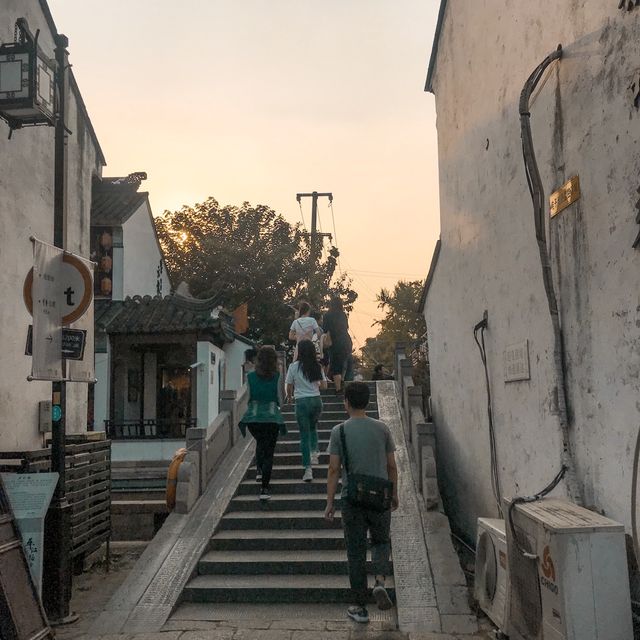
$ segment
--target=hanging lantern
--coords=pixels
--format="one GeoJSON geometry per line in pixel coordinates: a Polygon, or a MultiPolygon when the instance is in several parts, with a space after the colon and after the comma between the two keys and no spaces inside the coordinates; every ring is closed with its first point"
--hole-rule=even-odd
{"type": "Polygon", "coordinates": [[[112,289],[112,284],[111,279],[107,277],[103,277],[100,282],[100,291],[102,296],[107,296],[111,295],[112,289]]]}
{"type": "Polygon", "coordinates": [[[107,273],[111,272],[112,266],[112,258],[109,256],[103,256],[100,260],[100,270],[107,273]]]}
{"type": "Polygon", "coordinates": [[[106,251],[110,250],[112,246],[112,236],[110,232],[104,231],[100,236],[99,241],[102,248],[106,251]]]}
{"type": "Polygon", "coordinates": [[[53,125],[55,120],[55,62],[46,57],[38,46],[39,30],[32,36],[24,17],[16,21],[15,42],[0,45],[0,117],[8,123],[11,129],[20,128],[24,126],[44,124],[53,125]]]}

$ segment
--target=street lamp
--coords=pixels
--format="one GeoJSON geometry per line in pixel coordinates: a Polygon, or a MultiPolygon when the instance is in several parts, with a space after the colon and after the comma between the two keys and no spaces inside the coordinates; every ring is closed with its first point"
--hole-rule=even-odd
{"type": "MultiPolygon", "coordinates": [[[[0,44],[0,118],[6,121],[10,129],[9,138],[14,130],[25,126],[46,125],[54,126],[53,244],[64,250],[65,191],[66,187],[66,136],[71,133],[65,126],[65,98],[67,94],[68,40],[63,34],[54,34],[55,60],[48,59],[38,47],[39,30],[32,34],[25,19],[20,17],[15,24],[14,43],[0,44]]],[[[58,473],[58,481],[45,522],[45,543],[43,589],[43,603],[51,624],[63,624],[77,619],[76,615],[70,615],[71,579],[70,553],[71,539],[71,509],[65,493],[66,457],[65,439],[66,435],[66,382],[62,380],[52,382],[52,401],[62,408],[57,417],[52,419],[51,470],[58,473]]]]}
{"type": "Polygon", "coordinates": [[[39,30],[33,35],[29,29],[27,22],[23,17],[16,20],[14,42],[10,43],[0,44],[0,118],[6,121],[12,131],[23,126],[46,125],[53,125],[55,121],[55,62],[44,55],[38,44],[39,30]]]}

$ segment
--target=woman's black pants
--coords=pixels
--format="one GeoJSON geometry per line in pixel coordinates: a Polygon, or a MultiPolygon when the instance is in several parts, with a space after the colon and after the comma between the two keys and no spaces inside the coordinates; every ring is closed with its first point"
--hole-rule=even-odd
{"type": "Polygon", "coordinates": [[[256,441],[256,462],[257,470],[262,471],[262,488],[268,488],[269,486],[272,472],[273,458],[279,432],[279,425],[275,423],[249,423],[247,426],[249,431],[256,441]]]}

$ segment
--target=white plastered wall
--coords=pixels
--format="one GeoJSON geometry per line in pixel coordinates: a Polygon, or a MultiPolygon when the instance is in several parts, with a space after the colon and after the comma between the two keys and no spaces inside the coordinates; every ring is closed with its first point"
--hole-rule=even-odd
{"type": "Polygon", "coordinates": [[[553,394],[552,333],[534,232],[532,207],[523,167],[518,110],[518,98],[529,73],[561,42],[565,50],[562,61],[554,66],[531,111],[534,143],[547,196],[575,174],[580,178],[583,197],[547,225],[566,346],[569,402],[573,418],[570,435],[585,503],[630,526],[631,457],[640,420],[640,251],[631,248],[639,227],[635,220],[640,178],[640,111],[634,106],[631,85],[639,82],[640,11],[618,11],[616,2],[516,2],[512,0],[449,0],[439,47],[434,83],[438,127],[442,249],[425,308],[429,337],[433,399],[442,487],[454,525],[472,540],[477,516],[496,515],[490,484],[489,442],[483,368],[473,338],[473,327],[487,308],[490,318],[486,338],[501,479],[505,495],[534,493],[544,487],[559,470],[561,441],[553,394]],[[528,339],[532,379],[508,384],[504,382],[503,354],[507,345],[528,339]]]}
{"type": "MultiPolygon", "coordinates": [[[[32,265],[31,235],[49,242],[53,242],[53,190],[54,134],[52,127],[27,128],[15,132],[11,140],[7,140],[8,127],[0,122],[0,297],[0,351],[2,358],[0,373],[0,447],[4,450],[19,450],[41,447],[41,437],[38,431],[38,401],[51,399],[51,384],[47,382],[26,382],[32,364],[24,352],[27,327],[31,320],[22,300],[22,287],[25,276],[32,265]]],[[[67,108],[67,125],[73,133],[68,138],[68,174],[67,213],[65,239],[67,249],[84,256],[89,255],[89,230],[92,174],[102,171],[96,147],[72,91],[67,108]]],[[[4,0],[0,4],[0,42],[13,41],[15,19],[26,17],[32,32],[40,29],[39,44],[48,56],[53,56],[53,39],[38,0],[4,0]]],[[[66,423],[68,434],[86,431],[87,407],[87,384],[69,383],[67,387],[67,404],[66,423]]],[[[90,326],[85,353],[93,354],[93,328],[90,326]]],[[[67,34],[70,38],[70,50],[73,51],[73,34],[67,34]]]]}
{"type": "Polygon", "coordinates": [[[123,298],[135,295],[167,295],[170,291],[169,279],[155,234],[148,200],[145,200],[136,211],[123,225],[123,298]],[[160,292],[157,286],[160,281],[160,292]]]}

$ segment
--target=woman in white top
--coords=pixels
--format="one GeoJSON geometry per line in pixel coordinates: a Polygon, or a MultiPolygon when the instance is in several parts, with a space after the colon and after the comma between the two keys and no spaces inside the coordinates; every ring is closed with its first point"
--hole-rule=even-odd
{"type": "Polygon", "coordinates": [[[310,316],[311,310],[309,303],[304,301],[299,304],[297,317],[292,323],[289,334],[289,340],[296,340],[296,348],[294,352],[294,362],[297,358],[297,353],[298,343],[302,340],[313,340],[315,335],[319,339],[322,334],[321,330],[316,319],[310,316]]]}
{"type": "Polygon", "coordinates": [[[291,364],[286,374],[286,387],[288,400],[295,397],[295,412],[300,434],[300,446],[304,471],[303,480],[309,482],[313,479],[312,464],[318,464],[318,444],[317,423],[322,412],[322,403],[320,395],[320,391],[327,388],[327,381],[316,356],[316,350],[311,340],[305,339],[298,342],[298,353],[296,361],[291,364]]]}

